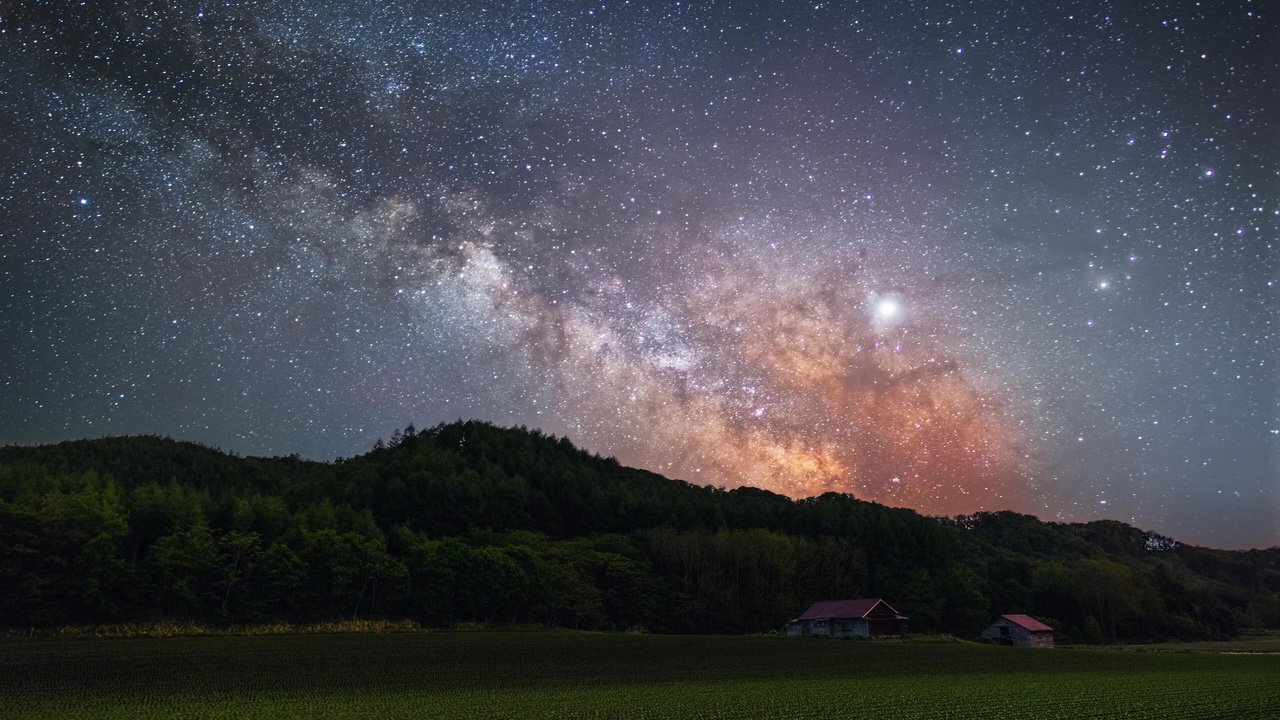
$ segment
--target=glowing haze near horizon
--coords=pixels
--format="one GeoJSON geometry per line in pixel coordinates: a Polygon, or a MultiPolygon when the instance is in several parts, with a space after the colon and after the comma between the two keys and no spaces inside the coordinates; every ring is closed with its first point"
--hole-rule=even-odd
{"type": "Polygon", "coordinates": [[[798,497],[834,490],[940,515],[1010,508],[1053,519],[1113,518],[1194,542],[1231,547],[1280,544],[1280,399],[1277,375],[1277,26],[1266,3],[812,3],[420,3],[135,3],[129,11],[19,1],[0,7],[0,408],[0,442],[34,443],[109,434],[160,433],[250,454],[354,455],[400,426],[473,418],[539,427],[621,461],[699,483],[757,486],[798,497]]]}

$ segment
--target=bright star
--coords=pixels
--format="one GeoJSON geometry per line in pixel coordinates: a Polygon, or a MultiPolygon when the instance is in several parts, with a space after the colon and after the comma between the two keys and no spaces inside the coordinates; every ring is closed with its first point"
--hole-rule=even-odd
{"type": "Polygon", "coordinates": [[[905,310],[902,299],[895,295],[882,295],[884,296],[873,297],[870,312],[876,331],[886,331],[901,324],[905,310]]]}
{"type": "Polygon", "coordinates": [[[895,298],[884,298],[879,301],[875,308],[875,314],[878,320],[890,321],[896,318],[902,310],[900,304],[895,298]]]}

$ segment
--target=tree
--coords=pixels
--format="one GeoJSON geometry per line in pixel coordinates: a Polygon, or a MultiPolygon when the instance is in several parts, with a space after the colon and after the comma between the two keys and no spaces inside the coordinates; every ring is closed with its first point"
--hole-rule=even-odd
{"type": "Polygon", "coordinates": [[[80,488],[72,492],[52,491],[40,500],[36,514],[40,536],[35,542],[39,554],[33,582],[27,583],[28,598],[40,604],[32,608],[33,619],[46,622],[54,618],[86,620],[96,617],[113,617],[120,609],[119,599],[125,594],[120,584],[126,579],[120,552],[128,526],[124,515],[118,487],[90,472],[72,482],[80,488]]]}
{"type": "Polygon", "coordinates": [[[262,553],[261,538],[256,532],[234,530],[224,535],[221,541],[222,556],[226,559],[224,576],[222,580],[224,591],[220,609],[224,616],[227,611],[233,588],[241,583],[245,575],[252,571],[260,561],[262,553]]]}
{"type": "Polygon", "coordinates": [[[1126,566],[1105,558],[1093,558],[1079,561],[1072,567],[1070,578],[1076,600],[1089,618],[1095,619],[1107,640],[1114,641],[1118,637],[1117,628],[1140,611],[1140,594],[1135,582],[1132,570],[1126,566]]]}
{"type": "Polygon", "coordinates": [[[270,545],[264,554],[261,565],[261,571],[258,576],[265,608],[274,618],[296,617],[301,612],[303,597],[308,577],[308,566],[284,540],[277,540],[270,545]]]}
{"type": "Polygon", "coordinates": [[[218,589],[224,578],[225,562],[222,551],[209,527],[202,523],[187,528],[177,529],[159,538],[151,547],[147,558],[156,591],[159,596],[159,606],[166,616],[203,619],[209,610],[217,606],[221,598],[218,589]]]}

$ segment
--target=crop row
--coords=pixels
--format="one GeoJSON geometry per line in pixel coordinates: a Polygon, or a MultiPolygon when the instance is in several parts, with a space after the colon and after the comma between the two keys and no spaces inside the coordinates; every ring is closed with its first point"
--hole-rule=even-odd
{"type": "Polygon", "coordinates": [[[555,634],[461,634],[430,636],[209,638],[137,640],[64,640],[0,643],[0,706],[17,718],[293,717],[586,718],[819,718],[824,717],[925,718],[1161,718],[1280,717],[1280,657],[1080,651],[1033,651],[979,646],[763,641],[757,638],[649,637],[555,634]]]}

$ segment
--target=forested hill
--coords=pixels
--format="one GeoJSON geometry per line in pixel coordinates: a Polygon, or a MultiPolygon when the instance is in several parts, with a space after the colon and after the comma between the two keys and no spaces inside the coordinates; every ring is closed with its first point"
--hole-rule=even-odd
{"type": "Polygon", "coordinates": [[[817,599],[881,596],[910,618],[911,630],[973,636],[998,613],[1027,612],[1055,626],[1067,641],[1222,637],[1255,628],[1280,628],[1280,549],[1233,552],[1192,547],[1112,521],[1063,526],[1004,511],[942,520],[834,494],[797,501],[757,489],[720,490],[672,480],[580,451],[564,438],[464,421],[417,432],[410,427],[368,454],[331,463],[236,457],[207,447],[153,437],[112,438],[0,449],[0,625],[19,628],[171,618],[213,624],[365,617],[409,618],[434,627],[464,622],[533,623],[571,627],[679,632],[750,632],[776,629],[817,599]]]}

